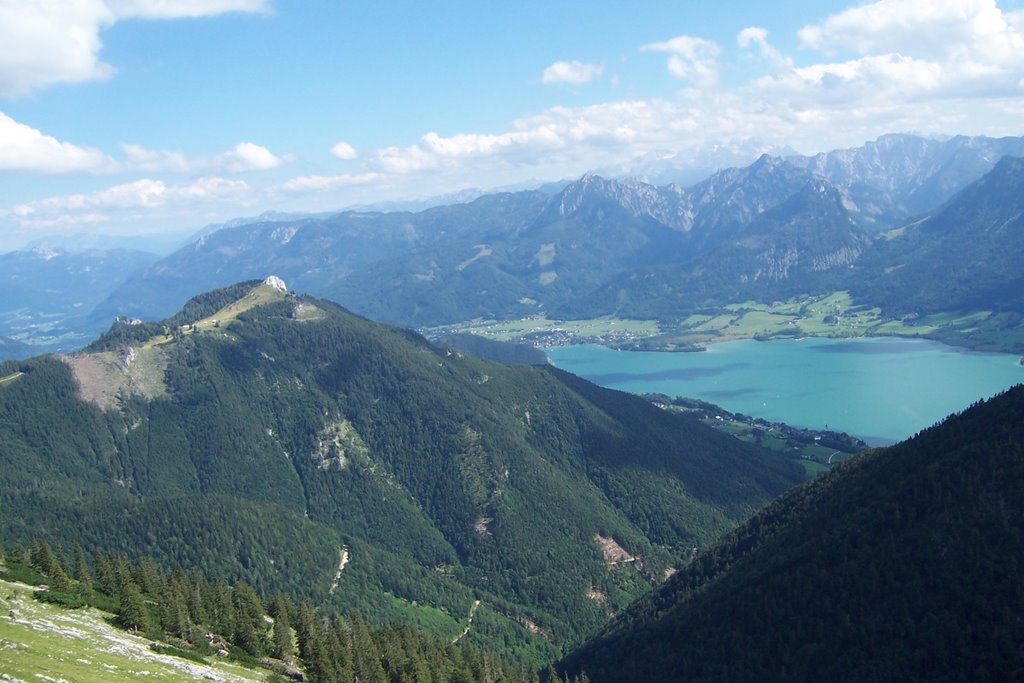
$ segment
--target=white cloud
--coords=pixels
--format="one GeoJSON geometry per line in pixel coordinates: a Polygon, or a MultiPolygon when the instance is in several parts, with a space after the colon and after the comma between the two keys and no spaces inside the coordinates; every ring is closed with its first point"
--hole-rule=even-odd
{"type": "Polygon", "coordinates": [[[369,172],[361,174],[346,174],[330,176],[316,175],[296,177],[284,183],[281,188],[289,192],[310,190],[317,191],[322,191],[357,185],[364,185],[381,180],[383,176],[378,173],[369,172]]]}
{"type": "Polygon", "coordinates": [[[269,11],[269,0],[109,0],[107,3],[118,18],[171,19],[204,17],[231,12],[255,12],[259,13],[269,11]]]}
{"type": "Polygon", "coordinates": [[[159,150],[151,150],[135,144],[123,144],[122,148],[124,153],[124,160],[120,165],[122,170],[147,173],[164,172],[189,173],[194,165],[183,153],[159,150]]]}
{"type": "Polygon", "coordinates": [[[993,0],[882,0],[859,6],[830,16],[821,24],[804,27],[799,34],[804,46],[827,51],[839,48],[850,48],[861,54],[896,52],[911,50],[919,56],[937,58],[957,50],[964,44],[978,46],[980,39],[994,39],[998,44],[1008,39],[1006,18],[993,0]]]}
{"type": "Polygon", "coordinates": [[[280,166],[285,162],[282,158],[275,155],[265,147],[249,142],[241,142],[231,150],[222,155],[221,160],[225,168],[230,172],[237,173],[252,171],[269,170],[280,166]]]}
{"type": "MultiPolygon", "coordinates": [[[[853,50],[860,58],[837,64],[822,64],[811,68],[818,72],[833,73],[846,83],[859,84],[872,79],[880,95],[897,96],[902,89],[915,98],[925,93],[935,97],[970,97],[1000,95],[1020,96],[1024,65],[1024,38],[1022,13],[1004,13],[993,0],[881,0],[830,16],[823,23],[805,27],[799,32],[803,45],[830,54],[841,49],[853,50]]],[[[808,82],[818,81],[816,73],[808,73],[808,82]]]]}
{"type": "Polygon", "coordinates": [[[373,167],[385,172],[400,174],[407,174],[436,168],[438,164],[437,158],[427,152],[420,145],[414,145],[407,147],[390,146],[379,150],[373,155],[371,162],[373,167]]]}
{"type": "Polygon", "coordinates": [[[346,141],[340,141],[330,148],[330,153],[337,158],[343,160],[352,160],[358,158],[358,153],[356,149],[346,141]]]}
{"type": "Polygon", "coordinates": [[[802,45],[831,57],[845,52],[847,59],[814,63],[798,67],[767,44],[767,33],[757,28],[746,29],[737,36],[740,47],[757,47],[762,55],[775,64],[771,72],[736,92],[764,105],[763,109],[816,128],[863,126],[865,139],[884,132],[908,129],[941,132],[964,132],[962,128],[975,114],[994,121],[1004,109],[999,102],[1020,98],[1024,91],[1024,14],[1002,12],[993,0],[882,0],[837,13],[800,31],[802,45]],[[886,129],[867,129],[867,120],[886,129]],[[914,122],[900,129],[899,122],[914,122]]]}
{"type": "Polygon", "coordinates": [[[43,226],[66,225],[82,222],[95,223],[109,218],[108,213],[139,209],[154,209],[180,203],[193,203],[227,199],[240,199],[248,193],[251,188],[244,181],[213,177],[204,177],[184,185],[168,185],[161,180],[141,179],[88,193],[51,197],[15,206],[7,213],[24,226],[43,226]]]}
{"type": "Polygon", "coordinates": [[[0,112],[0,170],[28,171],[48,173],[66,173],[80,171],[90,171],[109,165],[113,161],[100,151],[81,147],[44,134],[35,128],[20,123],[0,112]]]}
{"type": "Polygon", "coordinates": [[[442,137],[433,132],[427,133],[422,139],[421,145],[428,152],[440,157],[481,157],[495,155],[511,149],[527,147],[541,148],[558,147],[564,144],[557,132],[546,126],[540,126],[502,134],[459,134],[448,137],[442,137]]]}
{"type": "Polygon", "coordinates": [[[0,112],[0,171],[22,171],[57,174],[82,172],[115,174],[120,173],[153,173],[166,172],[184,174],[261,171],[274,169],[291,160],[291,156],[277,156],[265,147],[249,142],[243,142],[217,156],[191,158],[178,151],[152,150],[136,144],[122,144],[123,159],[116,159],[100,151],[60,140],[19,122],[0,112]]]}
{"type": "Polygon", "coordinates": [[[761,58],[777,68],[784,67],[792,67],[793,63],[792,59],[784,56],[775,48],[767,42],[767,30],[759,27],[747,27],[740,31],[737,37],[737,43],[739,47],[745,49],[753,45],[757,46],[761,58]]]}
{"type": "Polygon", "coordinates": [[[641,51],[666,53],[670,55],[667,65],[670,72],[676,78],[689,81],[698,86],[708,86],[717,82],[718,72],[717,59],[722,51],[716,43],[702,38],[684,35],[673,38],[669,41],[650,44],[640,47],[641,51]]]}
{"type": "Polygon", "coordinates": [[[468,179],[479,179],[479,174],[498,173],[502,169],[543,169],[551,165],[568,168],[572,174],[611,160],[609,155],[628,153],[634,149],[644,151],[685,129],[691,130],[684,112],[674,105],[659,101],[636,100],[607,103],[578,108],[558,107],[512,122],[513,130],[501,133],[462,133],[444,137],[435,132],[426,133],[418,143],[407,147],[391,147],[378,151],[369,162],[381,173],[401,175],[429,172],[432,178],[441,173],[450,178],[461,173],[468,179]]]}
{"type": "Polygon", "coordinates": [[[105,79],[113,74],[113,67],[99,62],[98,55],[101,45],[99,30],[113,23],[116,17],[101,0],[73,0],[61,3],[32,1],[4,0],[0,3],[0,82],[0,95],[20,95],[57,83],[74,83],[105,79]]]}
{"type": "Polygon", "coordinates": [[[115,72],[114,67],[101,61],[99,55],[102,45],[100,32],[125,18],[164,19],[211,16],[227,12],[260,12],[268,9],[266,0],[109,0],[64,0],[57,2],[46,0],[0,0],[0,78],[0,96],[20,96],[59,83],[80,83],[110,78],[115,72]]]}
{"type": "Polygon", "coordinates": [[[542,82],[546,84],[566,83],[571,84],[586,84],[601,77],[604,72],[604,66],[599,64],[589,64],[574,60],[570,62],[564,61],[557,61],[548,66],[542,74],[542,82]]]}

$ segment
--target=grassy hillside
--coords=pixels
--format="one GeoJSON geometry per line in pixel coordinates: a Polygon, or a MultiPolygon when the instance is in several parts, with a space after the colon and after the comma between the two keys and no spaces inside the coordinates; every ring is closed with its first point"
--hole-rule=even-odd
{"type": "Polygon", "coordinates": [[[211,658],[204,663],[156,652],[149,647],[151,640],[143,635],[133,635],[108,623],[109,615],[92,608],[74,611],[33,599],[34,588],[21,583],[0,580],[0,645],[4,653],[0,663],[0,674],[7,680],[65,680],[86,683],[115,683],[141,680],[173,682],[204,679],[235,683],[266,681],[270,673],[211,658]]]}

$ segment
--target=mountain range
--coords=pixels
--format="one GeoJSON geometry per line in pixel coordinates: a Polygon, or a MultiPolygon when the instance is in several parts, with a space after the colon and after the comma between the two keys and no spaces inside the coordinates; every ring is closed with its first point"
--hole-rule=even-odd
{"type": "MultiPolygon", "coordinates": [[[[859,305],[879,307],[893,317],[952,311],[1001,310],[1022,313],[1014,294],[1024,273],[1013,256],[986,260],[984,285],[947,286],[951,266],[966,276],[978,258],[1019,253],[1012,196],[1023,184],[1019,164],[997,162],[1007,154],[1024,154],[1024,138],[956,137],[941,141],[906,135],[887,135],[862,147],[805,157],[761,157],[748,167],[724,169],[691,186],[656,186],[629,179],[607,179],[589,174],[564,186],[484,195],[472,201],[434,207],[418,212],[348,212],[307,216],[266,215],[252,222],[233,221],[158,261],[125,260],[119,272],[88,288],[76,280],[52,280],[67,291],[88,292],[91,299],[59,314],[47,327],[33,326],[35,338],[10,325],[0,333],[25,342],[91,338],[120,316],[152,320],[173,314],[191,295],[276,271],[296,289],[339,302],[354,312],[388,323],[417,328],[482,319],[508,320],[531,316],[576,319],[608,315],[676,322],[698,307],[849,289],[859,305]],[[1003,224],[1003,229],[982,229],[976,221],[1003,224]]],[[[40,304],[29,310],[36,320],[48,311],[40,304]]]]}

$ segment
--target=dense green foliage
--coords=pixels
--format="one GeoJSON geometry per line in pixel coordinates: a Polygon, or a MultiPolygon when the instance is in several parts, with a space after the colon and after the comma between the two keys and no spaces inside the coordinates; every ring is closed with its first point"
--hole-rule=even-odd
{"type": "MultiPolygon", "coordinates": [[[[331,617],[305,599],[299,606],[279,592],[267,599],[242,580],[229,585],[221,580],[207,581],[196,571],[161,571],[150,557],[132,562],[122,553],[98,552],[95,556],[95,569],[75,550],[82,563],[78,577],[72,582],[65,567],[69,559],[53,552],[45,541],[35,541],[29,554],[17,549],[0,564],[0,575],[9,580],[26,580],[46,587],[33,594],[36,599],[74,610],[91,605],[113,613],[116,625],[155,640],[149,649],[204,664],[208,656],[228,656],[234,661],[314,683],[348,682],[353,680],[398,683],[409,680],[446,682],[538,681],[538,674],[525,668],[514,667],[488,651],[426,635],[407,624],[391,623],[371,628],[356,609],[350,617],[331,617]]],[[[585,675],[572,681],[586,682],[585,675]]]]}
{"type": "Polygon", "coordinates": [[[586,670],[595,681],[672,680],[684,681],[883,680],[1019,680],[1024,670],[1024,586],[1021,582],[1024,533],[1024,388],[1020,385],[894,447],[869,452],[788,493],[670,580],[661,590],[639,601],[599,636],[564,662],[569,671],[586,670]]]}
{"type": "MultiPolygon", "coordinates": [[[[295,600],[307,594],[334,610],[358,608],[370,623],[405,617],[445,635],[455,636],[475,599],[482,601],[469,638],[522,659],[541,661],[582,638],[689,559],[692,546],[705,546],[802,477],[785,458],[738,441],[626,394],[605,390],[549,367],[505,366],[434,348],[416,334],[391,329],[351,315],[330,303],[282,295],[220,327],[169,335],[167,344],[139,350],[134,364],[163,363],[164,392],[147,399],[126,382],[112,406],[82,401],[77,383],[115,380],[78,375],[60,358],[42,358],[0,366],[0,374],[24,373],[0,387],[0,534],[23,543],[31,538],[152,556],[161,566],[193,566],[209,576],[244,581],[263,592],[283,591],[295,600]],[[637,561],[611,564],[600,544],[610,544],[637,561]],[[336,577],[343,545],[351,560],[336,577]]],[[[248,290],[242,286],[200,297],[176,317],[152,326],[160,335],[209,315],[248,290]]],[[[115,329],[93,347],[117,351],[102,358],[128,358],[124,346],[141,340],[134,326],[115,329]]],[[[106,372],[129,372],[126,360],[106,372]]]]}

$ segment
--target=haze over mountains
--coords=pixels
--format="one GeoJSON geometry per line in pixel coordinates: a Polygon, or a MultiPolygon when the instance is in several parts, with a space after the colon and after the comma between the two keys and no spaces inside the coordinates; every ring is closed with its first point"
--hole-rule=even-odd
{"type": "MultiPolygon", "coordinates": [[[[955,205],[955,224],[974,254],[1014,254],[1013,212],[997,193],[1012,194],[1022,183],[1019,165],[995,166],[1004,155],[1024,155],[1024,138],[956,137],[941,141],[906,135],[887,135],[862,147],[805,157],[762,157],[747,167],[725,169],[688,188],[585,176],[553,193],[535,190],[484,195],[470,202],[436,207],[418,212],[355,212],[299,217],[269,215],[250,223],[230,224],[153,263],[123,257],[114,272],[88,287],[92,300],[58,312],[56,331],[5,325],[0,333],[55,349],[54,338],[85,340],[105,329],[116,315],[155,319],[171,314],[191,295],[242,280],[277,272],[297,290],[328,298],[381,321],[413,327],[455,323],[472,319],[512,319],[533,315],[576,319],[611,314],[629,318],[677,319],[695,306],[842,289],[854,291],[862,301],[901,315],[935,310],[924,298],[947,274],[946,256],[966,255],[948,231],[906,228],[951,200],[955,205]],[[984,208],[984,219],[1006,225],[1000,230],[972,231],[968,222],[984,208]],[[957,195],[994,168],[999,178],[957,195]],[[907,306],[893,307],[892,300],[906,300],[907,306]]],[[[1006,257],[987,269],[985,290],[959,292],[942,300],[949,307],[1020,308],[1012,293],[1022,275],[1019,262],[1006,257]]],[[[952,210],[924,224],[954,221],[952,210]]],[[[37,318],[49,312],[31,307],[29,315],[37,318]]],[[[77,292],[82,285],[74,280],[65,287],[77,292]]],[[[21,308],[4,313],[10,321],[21,308]]]]}

